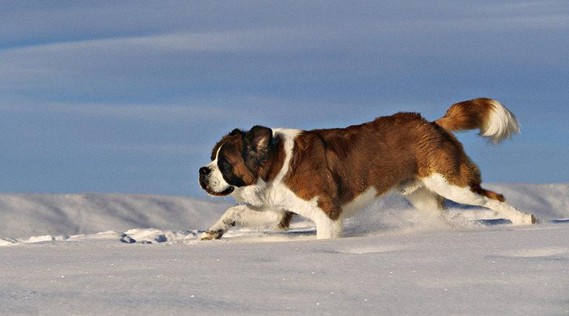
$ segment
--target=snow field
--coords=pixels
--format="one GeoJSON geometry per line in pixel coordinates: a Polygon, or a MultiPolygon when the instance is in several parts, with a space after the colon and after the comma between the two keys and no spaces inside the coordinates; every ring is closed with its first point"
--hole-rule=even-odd
{"type": "Polygon", "coordinates": [[[505,194],[512,204],[523,210],[533,212],[544,221],[542,225],[516,226],[476,221],[491,215],[488,211],[450,205],[448,220],[412,210],[406,202],[395,196],[387,197],[346,222],[346,239],[317,241],[311,224],[298,219],[290,232],[247,229],[233,229],[222,240],[204,242],[197,240],[198,230],[205,229],[221,215],[228,202],[201,201],[180,197],[104,195],[0,195],[0,247],[0,302],[0,315],[64,315],[157,314],[161,315],[212,314],[247,315],[255,314],[292,315],[569,315],[569,185],[488,185],[492,189],[505,194]]]}

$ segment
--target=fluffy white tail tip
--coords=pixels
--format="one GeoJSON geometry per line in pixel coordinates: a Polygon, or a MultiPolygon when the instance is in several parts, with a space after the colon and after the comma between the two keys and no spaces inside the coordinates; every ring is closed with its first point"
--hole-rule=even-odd
{"type": "Polygon", "coordinates": [[[491,109],[485,125],[481,130],[480,135],[488,138],[492,143],[497,144],[506,139],[508,139],[515,134],[520,134],[520,126],[514,114],[498,101],[493,100],[489,103],[491,104],[491,109]]]}

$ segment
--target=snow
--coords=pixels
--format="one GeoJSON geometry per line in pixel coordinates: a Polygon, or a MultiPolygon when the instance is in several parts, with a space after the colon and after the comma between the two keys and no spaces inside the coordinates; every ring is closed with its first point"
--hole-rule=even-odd
{"type": "Polygon", "coordinates": [[[220,202],[209,202],[183,197],[136,195],[98,194],[54,195],[26,194],[0,195],[0,237],[26,237],[36,235],[49,235],[90,234],[108,230],[124,231],[133,228],[150,228],[187,229],[191,227],[205,227],[231,204],[220,202]]]}
{"type": "Polygon", "coordinates": [[[391,195],[346,222],[346,238],[317,241],[311,223],[297,220],[289,233],[235,228],[219,241],[197,241],[198,232],[212,224],[229,204],[227,200],[201,201],[184,197],[84,194],[78,195],[0,195],[0,315],[121,314],[222,314],[243,315],[257,314],[360,315],[366,314],[429,315],[465,314],[472,315],[569,315],[569,219],[569,185],[508,184],[487,186],[504,194],[513,205],[537,215],[543,222],[537,226],[515,226],[489,221],[476,221],[492,214],[484,210],[450,205],[448,220],[413,210],[400,198],[391,195]]]}

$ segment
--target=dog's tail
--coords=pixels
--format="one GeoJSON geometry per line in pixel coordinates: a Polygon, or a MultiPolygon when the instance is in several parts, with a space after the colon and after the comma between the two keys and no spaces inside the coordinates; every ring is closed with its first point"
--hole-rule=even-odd
{"type": "Polygon", "coordinates": [[[520,126],[513,113],[508,110],[504,105],[495,100],[487,98],[479,98],[471,100],[465,101],[453,104],[447,111],[443,117],[434,122],[448,131],[460,131],[476,129],[480,130],[479,135],[488,138],[492,143],[497,144],[506,139],[510,138],[511,136],[520,132],[520,126]]]}

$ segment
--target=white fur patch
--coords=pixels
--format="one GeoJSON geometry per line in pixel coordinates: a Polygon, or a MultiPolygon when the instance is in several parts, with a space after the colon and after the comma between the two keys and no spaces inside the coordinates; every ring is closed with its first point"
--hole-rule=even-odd
{"type": "Polygon", "coordinates": [[[222,174],[218,167],[217,160],[218,162],[218,155],[223,145],[217,151],[215,159],[209,164],[205,166],[211,170],[211,174],[209,177],[208,187],[214,192],[222,192],[228,189],[230,186],[224,179],[222,174]]]}
{"type": "Polygon", "coordinates": [[[497,213],[498,215],[510,220],[515,225],[532,224],[533,218],[531,214],[527,214],[519,211],[506,202],[503,202],[489,198],[484,195],[478,194],[472,191],[467,187],[460,187],[451,184],[440,174],[433,174],[431,176],[421,179],[428,189],[448,199],[458,203],[469,205],[480,206],[488,208],[497,213]]]}
{"type": "Polygon", "coordinates": [[[475,193],[471,191],[469,187],[460,187],[453,185],[449,184],[447,180],[440,174],[434,174],[430,176],[422,179],[421,179],[427,188],[432,191],[437,193],[442,196],[448,199],[462,204],[483,206],[486,202],[486,197],[475,193]]]}
{"type": "Polygon", "coordinates": [[[276,177],[273,182],[280,183],[284,177],[288,172],[290,168],[290,162],[293,155],[292,155],[294,147],[294,141],[297,136],[303,131],[295,129],[273,129],[273,137],[277,137],[278,135],[282,135],[284,139],[285,161],[284,159],[283,166],[279,173],[276,177]]]}
{"type": "Polygon", "coordinates": [[[509,111],[506,107],[497,101],[493,100],[490,103],[492,107],[489,117],[485,124],[481,129],[480,135],[487,137],[495,144],[499,143],[504,140],[508,139],[515,134],[520,133],[520,127],[513,113],[509,111]]]}

